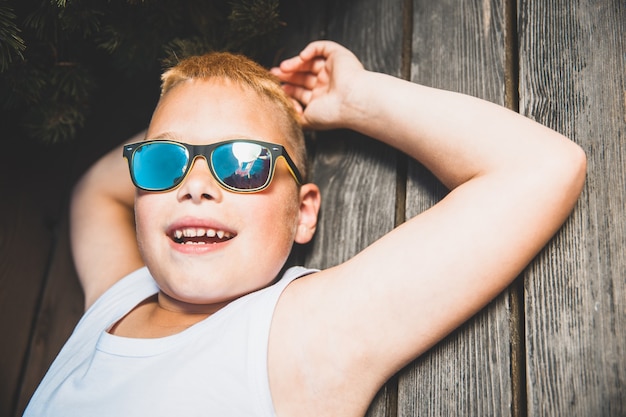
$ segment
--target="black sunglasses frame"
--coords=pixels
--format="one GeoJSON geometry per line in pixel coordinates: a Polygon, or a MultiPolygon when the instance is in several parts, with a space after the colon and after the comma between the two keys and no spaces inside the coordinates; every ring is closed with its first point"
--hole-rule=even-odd
{"type": "Polygon", "coordinates": [[[199,157],[203,157],[206,161],[212,175],[221,187],[228,191],[238,193],[252,193],[259,192],[267,188],[271,184],[275,171],[277,160],[281,157],[286,161],[288,168],[298,185],[302,185],[303,181],[302,176],[294,162],[282,145],[261,141],[249,139],[234,139],[206,145],[193,145],[177,141],[161,139],[155,139],[123,145],[123,157],[127,160],[129,168],[131,179],[135,187],[146,191],[155,192],[163,192],[170,191],[178,187],[184,181],[194,162],[199,157]],[[270,170],[267,181],[260,187],[252,189],[241,189],[233,187],[223,182],[216,173],[212,164],[211,157],[214,150],[221,146],[239,142],[250,143],[259,145],[268,149],[271,153],[270,170]],[[135,178],[133,166],[133,160],[135,152],[142,147],[154,143],[168,143],[186,148],[189,156],[183,175],[170,187],[166,188],[152,189],[144,187],[138,184],[135,178]]]}

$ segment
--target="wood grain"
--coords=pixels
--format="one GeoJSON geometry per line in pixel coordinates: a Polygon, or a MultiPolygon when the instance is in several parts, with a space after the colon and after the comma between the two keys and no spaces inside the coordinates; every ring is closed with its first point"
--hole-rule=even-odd
{"type": "Polygon", "coordinates": [[[0,318],[0,330],[2,337],[0,344],[0,404],[0,415],[7,416],[12,414],[20,381],[22,367],[26,360],[30,339],[30,333],[33,321],[36,315],[42,282],[45,277],[45,271],[52,242],[52,235],[49,229],[42,223],[40,213],[27,200],[24,195],[10,193],[2,186],[2,193],[5,199],[0,208],[3,219],[0,224],[0,318]]]}
{"type": "Polygon", "coordinates": [[[624,151],[626,143],[626,38],[626,4],[621,0],[590,1],[577,0],[548,2],[519,1],[520,57],[520,107],[523,113],[567,135],[584,148],[588,158],[587,184],[578,205],[569,221],[529,271],[526,283],[526,335],[528,374],[528,415],[607,416],[626,416],[626,264],[626,163],[624,151]]]}
{"type": "Polygon", "coordinates": [[[0,342],[0,415],[11,415],[15,407],[23,368],[27,360],[33,326],[38,310],[52,251],[56,239],[54,231],[55,217],[58,213],[64,197],[63,191],[57,192],[57,185],[67,177],[67,168],[63,163],[66,149],[61,146],[50,148],[7,133],[0,157],[0,188],[2,195],[0,202],[0,305],[0,331],[2,335],[0,342]]]}
{"type": "Polygon", "coordinates": [[[297,54],[311,41],[322,39],[326,37],[328,5],[327,2],[321,1],[297,0],[283,1],[280,8],[281,16],[286,22],[285,27],[273,65],[279,64],[281,60],[288,58],[297,54]]]}
{"type": "Polygon", "coordinates": [[[80,287],[71,256],[69,245],[69,232],[67,216],[58,227],[58,236],[44,291],[45,295],[41,302],[41,306],[37,319],[27,361],[28,365],[20,389],[16,415],[21,415],[42,378],[78,322],[83,313],[84,301],[81,287],[80,287]]]}
{"type": "MultiPolygon", "coordinates": [[[[313,167],[313,181],[321,187],[323,200],[320,233],[315,239],[308,264],[314,267],[323,268],[345,261],[394,227],[396,151],[377,142],[353,132],[339,130],[332,132],[320,132],[316,134],[313,167]]],[[[342,44],[352,50],[368,68],[394,74],[399,73],[401,64],[401,45],[402,27],[396,23],[401,20],[402,2],[397,0],[379,2],[367,1],[341,3],[332,1],[329,13],[328,32],[329,38],[342,44]],[[359,20],[360,25],[349,24],[359,20]],[[363,30],[364,27],[378,30],[363,30]]]]}
{"type": "MultiPolygon", "coordinates": [[[[480,416],[492,415],[503,416],[511,415],[512,393],[509,295],[508,290],[484,310],[443,342],[427,353],[400,375],[398,416],[438,416],[447,415],[480,416]]],[[[462,1],[414,2],[414,17],[412,72],[412,81],[430,86],[469,94],[503,105],[505,101],[505,43],[504,38],[505,14],[504,3],[500,1],[466,0],[462,1]]],[[[407,218],[412,217],[433,205],[445,195],[446,189],[419,164],[412,162],[408,166],[407,203],[407,218]]]]}
{"type": "MultiPolygon", "coordinates": [[[[352,132],[336,131],[317,134],[313,167],[313,180],[321,187],[323,201],[319,232],[311,246],[311,254],[307,262],[308,266],[325,268],[347,260],[393,228],[395,224],[397,152],[381,143],[352,132]]],[[[403,0],[364,0],[356,2],[328,2],[328,15],[327,32],[328,38],[342,44],[352,50],[361,60],[366,68],[398,76],[402,69],[403,0]]],[[[390,383],[381,390],[371,405],[367,415],[371,417],[391,416],[395,411],[396,405],[395,383],[390,383]]]]}

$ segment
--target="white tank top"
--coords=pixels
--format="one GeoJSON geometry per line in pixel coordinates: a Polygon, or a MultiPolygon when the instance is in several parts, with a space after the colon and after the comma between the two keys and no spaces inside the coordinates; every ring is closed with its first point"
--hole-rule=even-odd
{"type": "Polygon", "coordinates": [[[159,290],[146,267],[132,273],[114,285],[86,312],[45,376],[26,409],[25,416],[109,416],[218,416],[275,416],[269,388],[267,365],[267,353],[270,325],[277,300],[286,286],[294,279],[316,271],[299,267],[288,269],[280,281],[269,287],[239,298],[206,319],[175,335],[153,339],[124,338],[106,333],[109,328],[138,304],[159,290]]]}

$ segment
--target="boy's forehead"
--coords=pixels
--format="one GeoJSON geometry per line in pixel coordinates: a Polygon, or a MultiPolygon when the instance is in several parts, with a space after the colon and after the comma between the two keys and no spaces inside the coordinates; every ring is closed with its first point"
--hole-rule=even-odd
{"type": "Polygon", "coordinates": [[[147,139],[164,138],[186,142],[193,141],[209,142],[240,137],[259,139],[286,145],[288,133],[275,103],[248,87],[237,84],[228,80],[211,79],[207,80],[188,80],[175,86],[161,97],[149,125],[147,139]]]}

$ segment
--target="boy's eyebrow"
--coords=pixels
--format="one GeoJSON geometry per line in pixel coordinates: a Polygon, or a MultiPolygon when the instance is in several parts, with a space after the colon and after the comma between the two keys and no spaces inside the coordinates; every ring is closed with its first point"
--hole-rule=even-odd
{"type": "MultiPolygon", "coordinates": [[[[163,132],[153,136],[148,136],[147,133],[142,141],[153,140],[170,140],[178,142],[185,142],[184,138],[175,132],[167,131],[168,132],[163,132]]],[[[217,140],[220,141],[224,140],[241,139],[245,139],[265,141],[269,141],[273,143],[281,143],[274,139],[270,139],[263,137],[254,136],[246,134],[231,134],[218,138],[214,138],[213,141],[217,140]]],[[[288,143],[288,141],[284,139],[284,143],[288,143]]]]}
{"type": "Polygon", "coordinates": [[[163,139],[177,141],[182,141],[180,140],[180,136],[173,132],[163,132],[155,136],[150,136],[149,138],[146,134],[146,138],[143,140],[163,139]]]}

